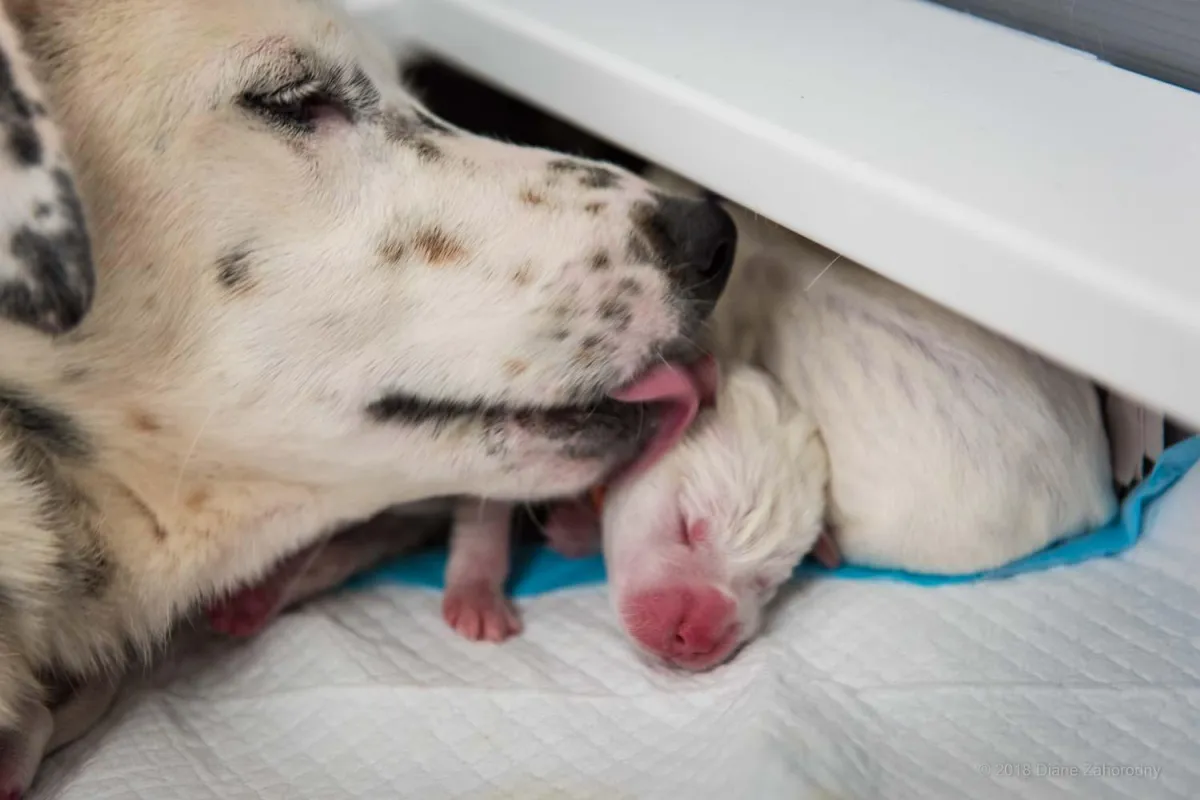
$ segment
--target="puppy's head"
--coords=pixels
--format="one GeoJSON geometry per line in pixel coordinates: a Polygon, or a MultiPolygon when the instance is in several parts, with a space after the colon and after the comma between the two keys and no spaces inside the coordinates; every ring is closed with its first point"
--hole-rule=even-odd
{"type": "Polygon", "coordinates": [[[138,372],[139,391],[164,427],[206,425],[205,444],[317,480],[387,474],[458,492],[530,496],[575,491],[630,457],[656,435],[655,397],[634,390],[651,365],[682,357],[725,284],[736,240],[731,220],[713,204],[663,195],[636,177],[613,167],[491,141],[457,130],[428,113],[402,88],[390,54],[357,35],[328,2],[283,0],[42,0],[32,13],[31,31],[69,130],[94,225],[101,291],[85,332],[118,371],[138,372]]]}
{"type": "Polygon", "coordinates": [[[773,380],[751,367],[736,367],[725,378],[714,407],[703,412],[685,440],[650,469],[616,486],[607,496],[603,516],[604,545],[612,596],[623,626],[640,649],[652,657],[686,669],[706,669],[723,662],[758,631],[764,608],[816,541],[823,521],[827,461],[813,425],[782,398],[773,380]]]}
{"type": "Polygon", "coordinates": [[[56,126],[10,19],[0,10],[0,316],[50,333],[62,333],[76,327],[90,306],[93,297],[94,273],[87,232],[72,172],[56,126]]]}

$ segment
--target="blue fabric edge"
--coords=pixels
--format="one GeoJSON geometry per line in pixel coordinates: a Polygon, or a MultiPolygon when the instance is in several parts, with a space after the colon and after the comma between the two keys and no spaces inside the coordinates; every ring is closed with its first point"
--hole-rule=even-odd
{"type": "MultiPolygon", "coordinates": [[[[845,564],[831,570],[807,559],[796,570],[792,579],[831,578],[853,580],[888,580],[931,586],[1007,578],[1019,574],[1075,564],[1087,560],[1118,555],[1136,544],[1142,533],[1146,514],[1151,504],[1175,485],[1200,459],[1200,439],[1199,435],[1183,441],[1166,450],[1149,476],[1131,491],[1108,524],[1089,532],[1065,538],[1043,550],[999,568],[979,573],[953,575],[918,573],[845,564]]],[[[565,589],[600,584],[607,580],[603,559],[599,555],[582,559],[568,559],[543,546],[529,546],[516,549],[507,591],[514,597],[527,597],[565,589]]],[[[433,589],[443,589],[447,554],[444,548],[412,554],[388,563],[351,581],[348,586],[358,588],[394,583],[433,589]]]]}

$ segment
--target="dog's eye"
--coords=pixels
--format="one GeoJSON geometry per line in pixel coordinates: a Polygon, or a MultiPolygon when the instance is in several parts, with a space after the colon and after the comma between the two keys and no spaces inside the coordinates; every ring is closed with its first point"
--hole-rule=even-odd
{"type": "Polygon", "coordinates": [[[290,129],[312,133],[323,120],[348,119],[348,113],[345,104],[318,84],[304,83],[283,88],[268,94],[244,94],[242,100],[242,106],[274,123],[286,126],[290,129]]]}

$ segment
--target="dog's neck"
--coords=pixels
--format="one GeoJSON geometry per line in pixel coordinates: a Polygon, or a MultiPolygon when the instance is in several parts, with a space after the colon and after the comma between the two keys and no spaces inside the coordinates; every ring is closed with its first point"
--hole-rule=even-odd
{"type": "MultiPolygon", "coordinates": [[[[108,583],[137,600],[150,627],[164,631],[179,614],[206,598],[258,578],[285,555],[326,533],[333,524],[372,514],[388,502],[369,486],[317,487],[240,466],[225,453],[215,452],[202,442],[202,425],[172,412],[170,398],[140,391],[136,375],[123,381],[101,372],[107,367],[83,336],[54,341],[33,332],[10,337],[18,346],[0,357],[0,444],[13,442],[39,457],[40,470],[15,475],[32,492],[51,491],[54,504],[75,509],[71,535],[103,551],[103,561],[124,578],[108,583]]],[[[46,526],[47,542],[64,534],[46,526]]]]}

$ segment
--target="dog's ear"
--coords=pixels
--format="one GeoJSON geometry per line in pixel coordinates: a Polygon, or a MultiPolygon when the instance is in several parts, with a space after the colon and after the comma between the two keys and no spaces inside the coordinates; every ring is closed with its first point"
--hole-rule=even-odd
{"type": "Polygon", "coordinates": [[[53,334],[63,333],[74,329],[88,312],[94,295],[95,274],[89,235],[73,172],[31,62],[23,56],[21,41],[45,6],[40,0],[2,0],[4,14],[0,14],[0,52],[7,67],[6,99],[12,113],[0,113],[0,178],[6,203],[0,204],[0,317],[53,334]],[[14,23],[26,26],[24,33],[13,29],[14,23]],[[10,13],[22,15],[19,23],[10,13]]]}

